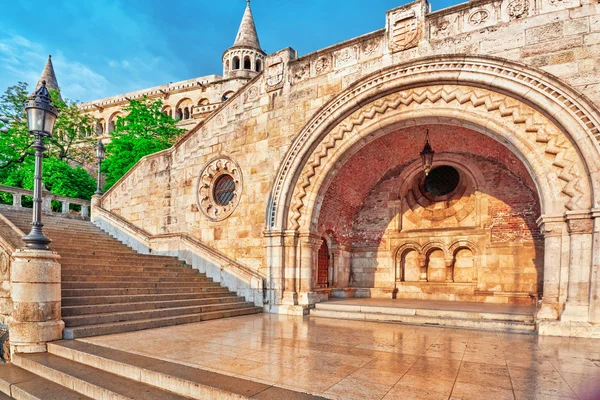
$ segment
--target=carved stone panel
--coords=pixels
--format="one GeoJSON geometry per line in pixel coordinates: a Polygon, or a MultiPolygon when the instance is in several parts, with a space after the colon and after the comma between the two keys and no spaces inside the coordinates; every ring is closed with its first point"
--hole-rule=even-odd
{"type": "Polygon", "coordinates": [[[416,47],[422,35],[422,30],[417,16],[415,10],[405,10],[403,9],[390,13],[388,22],[389,48],[393,51],[400,51],[415,47],[416,47]]]}
{"type": "Polygon", "coordinates": [[[283,87],[284,77],[284,70],[285,72],[284,64],[281,58],[277,57],[271,61],[267,67],[266,74],[266,80],[267,90],[272,91],[283,87]]]}

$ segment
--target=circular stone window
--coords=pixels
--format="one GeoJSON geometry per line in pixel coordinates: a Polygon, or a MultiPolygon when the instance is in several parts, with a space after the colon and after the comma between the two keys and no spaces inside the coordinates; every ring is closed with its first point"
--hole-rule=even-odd
{"type": "Polygon", "coordinates": [[[201,173],[198,186],[197,197],[198,208],[211,220],[216,221],[223,220],[232,214],[239,202],[242,190],[242,177],[240,168],[233,160],[228,157],[222,156],[211,161],[205,166],[201,173]]]}
{"type": "Polygon", "coordinates": [[[445,196],[453,192],[458,186],[460,179],[460,173],[453,167],[446,165],[434,168],[425,179],[424,186],[425,191],[433,196],[438,197],[445,196]]]}

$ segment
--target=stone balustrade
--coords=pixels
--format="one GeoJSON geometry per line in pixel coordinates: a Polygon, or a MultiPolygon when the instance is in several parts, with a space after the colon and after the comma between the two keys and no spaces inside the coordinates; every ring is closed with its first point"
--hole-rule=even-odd
{"type": "MultiPolygon", "coordinates": [[[[61,213],[64,214],[78,215],[82,218],[87,219],[89,218],[90,201],[86,200],[55,195],[45,190],[43,191],[42,212],[52,212],[51,205],[53,200],[61,203],[61,213]],[[81,207],[79,214],[69,208],[71,204],[77,205],[81,207]]],[[[22,206],[22,200],[24,196],[33,198],[33,191],[14,187],[0,185],[0,193],[8,193],[12,195],[13,200],[12,207],[21,208],[26,208],[22,206]]]]}

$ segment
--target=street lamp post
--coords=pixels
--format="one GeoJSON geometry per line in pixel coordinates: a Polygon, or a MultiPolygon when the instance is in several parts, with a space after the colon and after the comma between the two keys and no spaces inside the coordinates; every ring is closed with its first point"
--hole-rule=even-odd
{"type": "Polygon", "coordinates": [[[102,190],[101,189],[101,165],[103,160],[105,156],[105,148],[103,144],[102,140],[100,140],[96,148],[96,153],[98,162],[97,183],[97,189],[95,193],[95,195],[102,196],[103,194],[102,190]]]}
{"type": "Polygon", "coordinates": [[[41,220],[42,208],[42,159],[45,148],[43,141],[45,137],[51,137],[57,115],[59,110],[52,104],[49,92],[46,86],[46,81],[43,81],[40,87],[25,103],[25,110],[27,114],[28,130],[35,138],[33,145],[35,152],[34,193],[32,227],[31,232],[21,239],[25,242],[27,248],[38,250],[48,250],[51,240],[44,235],[42,230],[43,224],[41,220]]]}

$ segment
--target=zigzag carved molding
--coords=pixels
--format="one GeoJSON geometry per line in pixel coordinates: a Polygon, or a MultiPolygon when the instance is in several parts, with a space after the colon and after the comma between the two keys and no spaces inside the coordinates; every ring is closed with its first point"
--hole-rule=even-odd
{"type": "Polygon", "coordinates": [[[412,104],[441,104],[466,106],[473,109],[483,110],[495,116],[509,121],[524,131],[523,139],[541,147],[540,153],[550,156],[552,160],[550,163],[563,183],[562,192],[568,199],[565,204],[566,209],[575,209],[584,194],[578,187],[581,178],[580,169],[567,153],[575,152],[569,141],[551,124],[535,122],[547,120],[529,107],[511,98],[485,90],[471,87],[445,85],[447,86],[427,87],[403,91],[375,101],[371,106],[358,110],[332,130],[319,146],[315,150],[304,168],[295,189],[290,210],[289,227],[295,230],[299,228],[299,221],[302,216],[302,209],[313,177],[317,174],[317,170],[333,148],[351,132],[362,125],[366,120],[370,120],[391,110],[393,111],[408,107],[412,104]]]}

